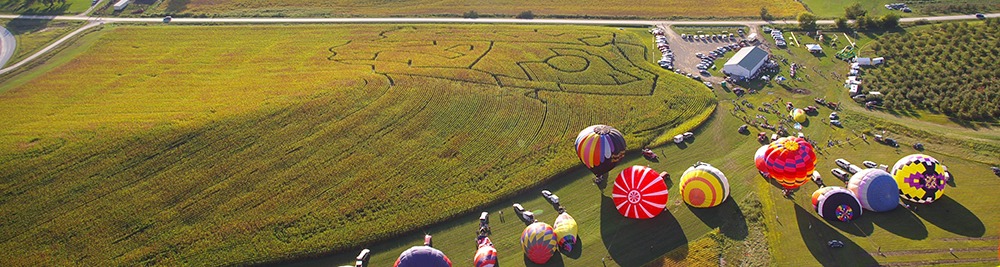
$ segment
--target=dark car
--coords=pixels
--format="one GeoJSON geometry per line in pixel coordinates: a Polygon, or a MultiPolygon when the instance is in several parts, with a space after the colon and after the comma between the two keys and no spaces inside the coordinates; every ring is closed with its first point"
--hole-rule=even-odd
{"type": "Polygon", "coordinates": [[[984,14],[980,13],[976,13],[978,14],[975,14],[976,18],[980,19],[984,19],[986,18],[984,14]]]}

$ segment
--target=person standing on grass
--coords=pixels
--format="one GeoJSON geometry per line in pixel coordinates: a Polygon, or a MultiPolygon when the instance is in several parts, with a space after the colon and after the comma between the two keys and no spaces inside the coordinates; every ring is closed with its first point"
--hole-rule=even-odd
{"type": "Polygon", "coordinates": [[[501,209],[499,212],[500,217],[499,215],[501,223],[502,223],[506,222],[504,221],[503,212],[501,209]]]}

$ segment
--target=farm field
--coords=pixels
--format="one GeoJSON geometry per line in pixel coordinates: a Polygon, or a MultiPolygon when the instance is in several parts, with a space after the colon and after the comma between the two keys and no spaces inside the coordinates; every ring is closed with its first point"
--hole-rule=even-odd
{"type": "MultiPolygon", "coordinates": [[[[832,32],[828,32],[824,43],[797,32],[802,43],[821,43],[827,53],[814,56],[801,47],[778,49],[770,42],[771,52],[788,61],[782,64],[782,75],[789,77],[788,63],[798,63],[807,66],[785,84],[789,88],[807,88],[810,94],[797,94],[777,84],[762,86],[763,92],[740,98],[717,86],[720,104],[710,119],[695,131],[696,139],[683,145],[668,144],[653,149],[662,159],[651,163],[634,153],[612,173],[631,165],[647,165],[672,174],[668,218],[656,218],[655,226],[646,226],[644,222],[624,219],[613,209],[605,209],[602,200],[607,199],[608,189],[602,190],[590,182],[591,174],[582,168],[484,209],[492,214],[493,238],[502,266],[534,266],[523,259],[518,238],[524,224],[512,218],[510,204],[520,203],[530,210],[541,209],[540,220],[552,223],[556,213],[537,191],[544,189],[552,190],[579,223],[582,252],[558,255],[553,261],[568,266],[600,265],[603,257],[608,266],[637,266],[652,258],[648,266],[705,266],[718,264],[720,253],[725,265],[820,266],[920,266],[938,264],[989,266],[998,264],[997,252],[1000,212],[995,209],[995,198],[982,193],[1000,189],[1000,179],[990,173],[989,166],[999,164],[998,131],[982,128],[970,129],[954,123],[942,124],[877,112],[869,112],[851,103],[834,72],[846,71],[848,64],[835,58],[836,48],[847,43],[843,36],[833,43],[832,32]],[[830,174],[835,159],[843,158],[855,163],[865,160],[891,165],[902,156],[914,153],[926,153],[944,162],[956,179],[948,188],[943,199],[930,205],[921,205],[916,212],[902,208],[886,213],[866,212],[852,224],[823,220],[812,210],[809,196],[818,186],[813,183],[806,184],[789,199],[782,196],[781,190],[766,182],[757,174],[751,159],[759,144],[750,136],[738,134],[736,128],[745,123],[742,118],[760,114],[773,121],[781,118],[772,113],[761,113],[740,103],[744,99],[758,107],[764,102],[780,104],[788,100],[798,107],[812,105],[814,96],[844,103],[845,110],[839,111],[845,128],[829,126],[822,121],[833,111],[823,107],[818,114],[810,116],[802,132],[820,143],[817,168],[827,185],[846,186],[830,174]],[[710,162],[725,172],[732,185],[732,201],[717,209],[695,210],[679,202],[676,184],[682,171],[696,161],[710,162]],[[883,130],[903,143],[899,149],[873,142],[870,136],[883,130]],[[834,250],[825,245],[831,238],[845,241],[846,248],[834,250]],[[923,142],[928,149],[921,152],[908,147],[915,142],[923,142]],[[505,211],[506,222],[499,222],[497,213],[505,211]],[[609,234],[622,229],[634,229],[621,235],[609,234]],[[856,136],[865,132],[870,138],[867,142],[856,136]],[[825,147],[826,140],[837,140],[834,146],[825,147]],[[727,223],[711,220],[715,216],[723,217],[727,223]],[[655,244],[651,249],[636,244],[655,244]],[[746,112],[734,110],[741,105],[746,112]],[[621,248],[628,241],[629,249],[621,248]],[[762,251],[767,254],[747,254],[762,251]]],[[[457,264],[467,264],[474,253],[474,239],[479,211],[473,211],[445,223],[434,225],[395,240],[368,246],[374,253],[372,266],[389,265],[405,249],[418,244],[424,232],[434,235],[435,244],[457,264]]],[[[296,262],[288,266],[325,266],[350,263],[357,252],[352,251],[319,259],[296,262]]],[[[880,35],[851,37],[861,46],[869,44],[880,35]]]]}
{"type": "Polygon", "coordinates": [[[895,13],[903,17],[937,16],[951,14],[973,14],[978,12],[985,13],[992,12],[1000,10],[1000,1],[996,0],[925,0],[905,1],[883,0],[872,1],[868,0],[803,0],[802,3],[812,12],[818,16],[824,18],[830,18],[843,17],[845,13],[845,7],[855,3],[860,3],[864,10],[868,11],[868,16],[880,16],[889,13],[895,13]],[[886,9],[883,5],[893,3],[905,3],[914,11],[911,13],[906,13],[899,11],[886,9]]]}
{"type": "Polygon", "coordinates": [[[39,67],[45,74],[21,74],[32,79],[10,78],[0,88],[0,157],[0,210],[6,223],[0,226],[0,265],[222,265],[270,262],[343,250],[410,233],[504,199],[578,166],[571,144],[580,129],[595,123],[608,123],[623,131],[632,150],[693,123],[687,121],[713,108],[716,102],[702,85],[655,68],[651,39],[644,29],[563,26],[353,25],[331,26],[110,26],[81,38],[67,53],[74,55],[59,65],[39,67]]]}
{"type": "Polygon", "coordinates": [[[523,11],[532,11],[535,16],[584,17],[656,18],[679,17],[715,18],[732,17],[759,17],[761,7],[766,7],[773,16],[791,18],[804,9],[802,5],[792,0],[738,0],[734,1],[714,0],[701,1],[689,0],[678,0],[638,2],[621,0],[603,1],[570,1],[562,0],[545,2],[517,0],[485,1],[466,1],[452,0],[442,1],[416,0],[381,2],[362,0],[338,0],[334,1],[316,0],[274,1],[234,0],[209,1],[204,0],[167,0],[150,7],[145,14],[170,14],[193,15],[200,14],[226,16],[274,16],[285,17],[332,16],[336,17],[353,16],[365,16],[370,17],[427,15],[428,16],[459,16],[473,9],[482,16],[493,15],[505,17],[512,17],[523,11]]]}
{"type": "Polygon", "coordinates": [[[15,54],[12,56],[7,65],[15,63],[29,56],[59,38],[81,26],[84,22],[74,21],[56,21],[34,20],[5,20],[0,21],[4,28],[8,29],[15,37],[17,41],[17,48],[15,54]]]}
{"type": "MultiPolygon", "coordinates": [[[[771,52],[789,61],[782,64],[782,75],[789,77],[788,63],[804,64],[797,77],[784,83],[790,88],[807,88],[810,94],[797,94],[777,84],[762,86],[763,91],[740,98],[716,86],[720,103],[710,119],[694,131],[696,139],[683,145],[667,144],[653,149],[661,158],[659,162],[648,161],[633,153],[612,174],[632,165],[645,165],[671,173],[669,215],[656,223],[667,227],[642,228],[643,222],[624,219],[612,209],[605,209],[602,200],[607,198],[609,189],[602,190],[590,182],[591,174],[582,168],[484,209],[492,214],[493,238],[498,250],[501,266],[534,266],[524,260],[518,238],[524,224],[512,218],[511,203],[520,203],[530,210],[542,209],[540,220],[552,223],[556,213],[537,191],[551,189],[579,223],[582,252],[559,255],[553,259],[555,266],[597,266],[604,257],[608,266],[639,266],[643,260],[654,259],[645,266],[713,266],[720,263],[719,254],[726,265],[817,266],[921,266],[939,264],[989,266],[998,265],[997,252],[1000,212],[995,206],[996,198],[982,193],[1000,189],[1000,179],[989,172],[989,166],[1000,165],[999,133],[994,130],[965,128],[956,124],[940,124],[878,112],[869,112],[851,103],[834,72],[846,71],[848,64],[833,57],[836,51],[832,46],[842,46],[847,43],[843,36],[832,42],[834,32],[828,32],[824,43],[797,32],[802,43],[822,43],[826,54],[814,56],[801,47],[778,49],[770,42],[771,52]],[[802,132],[820,143],[817,168],[827,185],[846,186],[830,174],[835,159],[843,158],[855,163],[867,160],[889,165],[907,154],[926,153],[944,162],[956,179],[947,188],[944,199],[929,205],[921,205],[916,212],[901,208],[885,213],[867,212],[851,224],[823,220],[812,210],[809,197],[818,185],[807,183],[788,199],[783,197],[780,189],[764,181],[753,166],[752,157],[759,144],[750,136],[736,133],[744,117],[762,115],[772,122],[782,117],[744,106],[742,99],[758,107],[764,102],[780,104],[790,100],[797,107],[812,105],[814,96],[842,102],[845,109],[839,112],[845,128],[828,126],[824,120],[833,110],[823,107],[805,123],[802,132]],[[726,174],[732,185],[732,201],[717,209],[695,210],[680,202],[676,186],[681,172],[697,160],[712,163],[726,174]],[[883,131],[902,142],[899,149],[874,142],[870,137],[883,131]],[[833,250],[825,244],[832,239],[844,241],[845,248],[833,250]],[[642,233],[608,234],[608,229],[634,229],[642,233]],[[927,146],[923,153],[909,147],[917,141],[927,146]],[[722,224],[704,213],[724,217],[722,224]],[[860,133],[868,134],[868,142],[857,137],[860,133]],[[502,209],[507,222],[497,220],[502,209]],[[827,147],[826,140],[836,140],[835,145],[827,147]],[[634,244],[656,244],[651,248],[634,244]],[[955,248],[955,256],[951,256],[949,248],[955,248]]],[[[372,266],[390,265],[405,248],[420,244],[424,232],[434,235],[435,246],[445,252],[457,265],[467,265],[474,253],[474,241],[479,209],[444,223],[434,225],[392,241],[366,246],[374,252],[372,266]]],[[[287,266],[324,266],[350,264],[357,250],[318,259],[296,262],[287,266]]],[[[879,37],[862,35],[853,40],[863,46],[879,37]]],[[[771,131],[751,128],[751,132],[771,131]]]]}
{"type": "Polygon", "coordinates": [[[76,14],[84,12],[90,7],[91,1],[89,0],[66,0],[62,3],[58,2],[52,6],[46,5],[43,1],[25,0],[5,0],[0,2],[0,13],[31,14],[76,14]]]}
{"type": "Polygon", "coordinates": [[[868,74],[870,78],[864,92],[875,91],[884,94],[884,107],[891,112],[910,113],[906,110],[918,109],[944,114],[959,120],[975,120],[996,122],[996,118],[1000,116],[1000,87],[993,82],[1000,77],[1000,68],[996,68],[993,63],[1000,59],[1000,49],[994,46],[982,46],[976,44],[1000,42],[1000,20],[989,20],[984,23],[953,23],[930,26],[924,30],[916,30],[901,34],[891,34],[880,37],[878,43],[869,47],[873,54],[890,58],[892,64],[872,69],[868,74]],[[927,66],[918,69],[909,66],[927,66]]]}

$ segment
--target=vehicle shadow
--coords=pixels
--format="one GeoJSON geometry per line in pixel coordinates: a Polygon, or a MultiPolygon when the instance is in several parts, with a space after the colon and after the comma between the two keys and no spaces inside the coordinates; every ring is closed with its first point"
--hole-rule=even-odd
{"type": "MultiPolygon", "coordinates": [[[[665,210],[654,218],[643,220],[627,218],[621,215],[617,210],[612,199],[604,196],[601,202],[601,233],[604,244],[614,263],[621,266],[641,266],[678,248],[687,247],[688,241],[678,221],[669,210],[665,210]]],[[[684,255],[675,255],[682,258],[687,256],[686,249],[682,249],[684,255]]]]}
{"type": "Polygon", "coordinates": [[[867,252],[856,243],[842,235],[839,231],[831,227],[811,213],[802,207],[795,205],[796,218],[800,233],[809,251],[816,260],[824,266],[879,266],[879,263],[867,252]],[[840,248],[831,248],[827,243],[832,240],[838,240],[843,242],[844,246],[840,248]]]}
{"type": "Polygon", "coordinates": [[[916,214],[928,222],[935,225],[944,230],[957,234],[969,237],[982,237],[985,233],[985,227],[979,217],[965,207],[948,196],[944,195],[939,199],[928,205],[922,205],[916,214]]]}

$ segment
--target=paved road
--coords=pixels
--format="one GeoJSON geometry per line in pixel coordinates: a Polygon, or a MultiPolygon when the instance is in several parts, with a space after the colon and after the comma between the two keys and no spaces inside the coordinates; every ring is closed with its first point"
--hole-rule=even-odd
{"type": "Polygon", "coordinates": [[[13,55],[16,49],[16,40],[12,33],[5,28],[0,25],[0,67],[3,67],[7,62],[13,55]]]}
{"type": "MultiPolygon", "coordinates": [[[[679,24],[702,25],[731,25],[735,24],[748,25],[779,24],[798,24],[795,20],[767,21],[754,20],[750,21],[715,21],[693,20],[689,21],[677,20],[668,21],[654,20],[602,20],[580,19],[531,19],[491,18],[468,19],[460,18],[174,18],[171,23],[507,23],[530,24],[566,24],[589,25],[610,25],[615,26],[638,25],[679,24]]],[[[39,19],[56,20],[98,20],[104,22],[162,22],[162,18],[97,18],[81,16],[16,15],[0,15],[1,18],[39,19]]],[[[931,21],[960,20],[975,19],[974,15],[956,15],[950,16],[907,18],[902,18],[900,22],[912,22],[924,19],[931,21]]],[[[833,20],[819,20],[817,24],[833,24],[833,20]]],[[[987,17],[1000,17],[1000,13],[987,14],[987,17]]]]}
{"type": "Polygon", "coordinates": [[[55,42],[47,46],[36,53],[21,61],[6,68],[0,69],[0,74],[4,74],[24,65],[33,60],[43,55],[49,51],[60,45],[78,34],[88,29],[101,24],[97,22],[90,22],[84,26],[72,32],[61,38],[55,42]]]}
{"type": "MultiPolygon", "coordinates": [[[[469,19],[459,18],[174,18],[170,23],[475,23],[496,24],[500,23],[521,24],[563,24],[620,26],[643,25],[647,26],[679,24],[690,25],[733,25],[737,24],[753,26],[767,24],[798,24],[795,20],[787,21],[715,21],[693,20],[689,21],[675,20],[671,21],[649,20],[601,20],[579,19],[530,19],[490,18],[469,19]]],[[[162,18],[97,18],[80,15],[72,16],[34,15],[0,15],[0,18],[9,19],[77,20],[90,21],[86,26],[71,33],[24,60],[7,68],[0,70],[0,74],[6,73],[36,58],[84,30],[103,23],[124,22],[134,22],[153,23],[162,22],[162,18]]],[[[962,20],[975,19],[974,15],[955,15],[951,16],[904,18],[900,22],[912,22],[925,19],[931,21],[962,20]]],[[[817,24],[833,24],[833,20],[819,20],[817,24]]],[[[1000,12],[986,15],[988,17],[1000,17],[1000,12]]]]}

